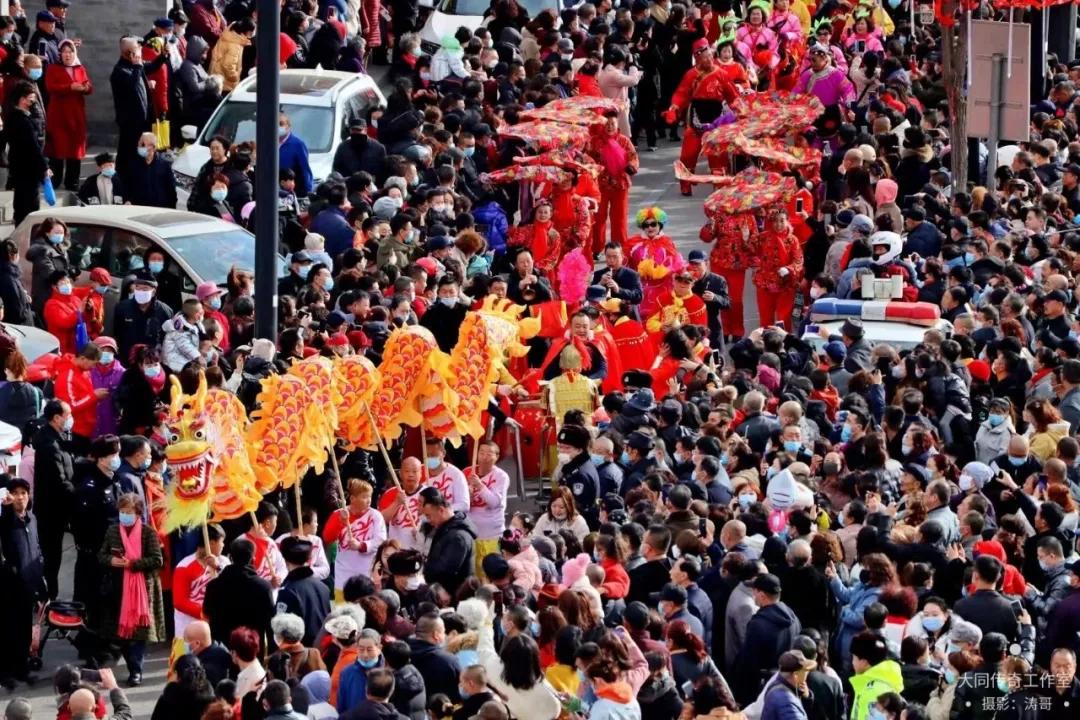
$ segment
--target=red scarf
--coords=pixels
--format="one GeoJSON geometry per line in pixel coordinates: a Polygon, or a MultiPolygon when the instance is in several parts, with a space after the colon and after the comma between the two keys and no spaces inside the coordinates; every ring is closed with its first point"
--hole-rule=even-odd
{"type": "Polygon", "coordinates": [[[625,150],[619,143],[616,134],[600,138],[599,151],[601,161],[607,173],[612,176],[616,177],[625,172],[627,165],[627,154],[625,150]]]}

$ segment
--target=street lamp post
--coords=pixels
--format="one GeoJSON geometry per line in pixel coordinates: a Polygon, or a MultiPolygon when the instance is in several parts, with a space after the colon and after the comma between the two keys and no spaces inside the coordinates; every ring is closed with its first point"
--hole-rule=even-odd
{"type": "Polygon", "coordinates": [[[280,97],[279,76],[280,6],[278,0],[257,0],[256,125],[256,193],[255,320],[256,337],[277,341],[277,255],[279,243],[278,206],[279,146],[278,125],[280,97]]]}

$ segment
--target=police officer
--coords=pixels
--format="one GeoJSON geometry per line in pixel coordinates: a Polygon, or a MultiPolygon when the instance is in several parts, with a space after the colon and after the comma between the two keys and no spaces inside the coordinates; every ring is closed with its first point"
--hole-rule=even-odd
{"type": "Polygon", "coordinates": [[[599,478],[596,467],[587,451],[591,438],[589,432],[584,426],[564,425],[557,435],[557,451],[561,467],[560,484],[570,489],[578,510],[586,520],[591,530],[595,530],[599,525],[599,512],[598,503],[600,492],[599,478]]]}

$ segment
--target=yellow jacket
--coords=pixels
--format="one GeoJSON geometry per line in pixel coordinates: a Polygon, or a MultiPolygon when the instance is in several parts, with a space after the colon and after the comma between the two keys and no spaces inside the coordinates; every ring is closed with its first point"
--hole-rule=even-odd
{"type": "Polygon", "coordinates": [[[242,58],[245,47],[250,46],[251,39],[236,32],[230,27],[224,31],[212,51],[209,69],[209,74],[218,74],[224,78],[223,86],[224,92],[231,92],[241,80],[242,58]]]}

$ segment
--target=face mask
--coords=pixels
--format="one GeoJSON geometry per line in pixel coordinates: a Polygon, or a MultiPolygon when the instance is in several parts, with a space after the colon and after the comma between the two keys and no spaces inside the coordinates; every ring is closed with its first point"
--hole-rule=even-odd
{"type": "Polygon", "coordinates": [[[72,286],[65,283],[57,286],[57,291],[62,295],[71,295],[72,291],[72,286]]]}
{"type": "Polygon", "coordinates": [[[376,666],[378,662],[378,657],[369,660],[363,659],[358,659],[357,662],[360,666],[366,669],[370,669],[376,666]]]}
{"type": "Polygon", "coordinates": [[[148,264],[148,268],[152,274],[158,274],[162,272],[164,268],[164,261],[150,261],[148,264]]]}
{"type": "Polygon", "coordinates": [[[28,73],[28,77],[33,81],[37,81],[42,77],[43,71],[41,68],[31,68],[28,73]]]}
{"type": "Polygon", "coordinates": [[[423,81],[431,81],[431,73],[426,71],[421,71],[419,74],[420,79],[423,81]]]}
{"type": "Polygon", "coordinates": [[[432,471],[436,470],[439,466],[441,461],[439,457],[427,457],[425,463],[427,468],[432,471]]]}
{"type": "Polygon", "coordinates": [[[302,279],[306,279],[310,271],[311,267],[310,265],[301,265],[296,272],[302,279]]]}
{"type": "Polygon", "coordinates": [[[73,416],[69,416],[64,422],[62,427],[65,432],[69,432],[72,430],[74,422],[73,416]]]}
{"type": "Polygon", "coordinates": [[[722,466],[726,468],[730,462],[730,458],[729,454],[725,449],[720,456],[719,461],[722,466]]]}
{"type": "Polygon", "coordinates": [[[867,715],[867,720],[888,720],[884,712],[875,706],[870,708],[867,715]]]}
{"type": "Polygon", "coordinates": [[[145,367],[143,371],[145,376],[148,378],[155,378],[159,376],[161,372],[160,366],[154,365],[152,366],[145,367]]]}
{"type": "Polygon", "coordinates": [[[475,152],[475,146],[463,148],[463,152],[466,158],[470,158],[474,156],[475,152]]]}
{"type": "Polygon", "coordinates": [[[958,484],[960,489],[965,492],[969,491],[973,485],[973,480],[970,476],[966,475],[961,475],[959,479],[958,484]]]}
{"type": "Polygon", "coordinates": [[[839,473],[840,468],[838,464],[834,463],[822,463],[822,471],[824,475],[835,475],[839,473]]]}
{"type": "Polygon", "coordinates": [[[122,526],[127,527],[131,527],[135,524],[136,520],[136,515],[133,513],[120,512],[118,515],[119,522],[122,526]]]}
{"type": "Polygon", "coordinates": [[[627,451],[623,451],[620,457],[621,464],[629,466],[631,464],[631,460],[629,455],[627,451]]]}
{"type": "Polygon", "coordinates": [[[789,453],[797,453],[801,446],[801,442],[797,441],[784,441],[783,446],[785,451],[789,453]]]}
{"type": "Polygon", "coordinates": [[[410,54],[415,57],[419,57],[422,55],[422,51],[419,46],[415,46],[410,49],[410,54]]]}
{"type": "Polygon", "coordinates": [[[603,465],[605,462],[604,456],[597,454],[591,454],[590,458],[594,465],[599,466],[603,465]]]}
{"type": "Polygon", "coordinates": [[[955,672],[951,669],[946,669],[944,673],[944,678],[947,684],[954,684],[957,680],[957,676],[955,672]]]}
{"type": "Polygon", "coordinates": [[[108,365],[114,362],[114,356],[113,352],[109,351],[103,351],[100,358],[99,362],[103,365],[108,365]]]}
{"type": "Polygon", "coordinates": [[[221,202],[225,200],[227,196],[227,190],[223,189],[215,189],[211,191],[210,195],[213,200],[217,202],[221,202]]]}
{"type": "Polygon", "coordinates": [[[908,455],[912,452],[913,448],[912,444],[903,440],[901,448],[904,455],[908,455]]]}
{"type": "Polygon", "coordinates": [[[132,256],[129,261],[129,268],[136,271],[144,268],[144,263],[142,258],[138,256],[132,256]]]}
{"type": "Polygon", "coordinates": [[[852,429],[850,425],[845,424],[841,430],[841,441],[846,443],[850,441],[852,436],[852,429]]]}
{"type": "Polygon", "coordinates": [[[837,523],[838,527],[842,528],[845,523],[845,515],[842,509],[837,516],[837,523]]]}
{"type": "Polygon", "coordinates": [[[956,652],[960,652],[960,647],[956,643],[948,642],[946,648],[945,655],[950,655],[956,652]]]}
{"type": "Polygon", "coordinates": [[[941,630],[944,624],[944,618],[938,617],[924,617],[922,619],[922,627],[928,632],[935,633],[941,630]]]}
{"type": "Polygon", "coordinates": [[[148,304],[153,298],[153,290],[136,290],[134,293],[134,298],[137,303],[141,305],[148,304]]]}
{"type": "Polygon", "coordinates": [[[64,240],[65,236],[64,233],[52,233],[48,235],[48,239],[52,244],[57,245],[61,244],[64,240]]]}
{"type": "Polygon", "coordinates": [[[214,310],[219,310],[223,304],[219,296],[215,296],[210,299],[209,304],[210,308],[214,310]]]}
{"type": "Polygon", "coordinates": [[[121,462],[119,456],[111,456],[109,462],[109,466],[110,470],[115,471],[119,469],[121,462]]]}
{"type": "Polygon", "coordinates": [[[1042,559],[1038,560],[1038,564],[1041,570],[1045,572],[1055,567],[1051,565],[1042,559]]]}
{"type": "Polygon", "coordinates": [[[758,499],[755,493],[743,493],[738,496],[738,502],[741,510],[746,510],[758,499]]]}
{"type": "Polygon", "coordinates": [[[988,417],[988,421],[991,427],[997,427],[1001,425],[1005,420],[1005,416],[1000,414],[990,414],[988,417]]]}
{"type": "Polygon", "coordinates": [[[150,455],[147,455],[141,464],[141,469],[145,470],[149,469],[152,463],[152,459],[150,455]]]}
{"type": "Polygon", "coordinates": [[[9,43],[12,39],[15,33],[9,32],[0,36],[0,40],[4,43],[9,43]]]}
{"type": "Polygon", "coordinates": [[[139,157],[144,158],[148,157],[149,153],[149,149],[143,146],[139,146],[137,149],[137,153],[139,157]]]}
{"type": "Polygon", "coordinates": [[[332,291],[334,287],[334,281],[331,277],[324,281],[324,289],[328,292],[332,291]]]}
{"type": "Polygon", "coordinates": [[[451,308],[457,305],[457,297],[441,297],[438,301],[445,306],[451,308]]]}
{"type": "Polygon", "coordinates": [[[104,285],[96,285],[94,289],[97,294],[104,296],[108,291],[110,286],[104,285]]]}
{"type": "Polygon", "coordinates": [[[279,138],[283,138],[288,135],[289,131],[288,127],[282,126],[278,126],[278,132],[279,138]]]}
{"type": "Polygon", "coordinates": [[[1019,467],[1023,465],[1027,460],[1026,456],[1024,457],[1016,457],[1010,455],[1008,458],[1009,463],[1015,467],[1019,467]]]}
{"type": "Polygon", "coordinates": [[[466,700],[470,698],[472,694],[465,690],[463,686],[459,686],[459,695],[462,700],[466,700]]]}
{"type": "Polygon", "coordinates": [[[108,167],[101,170],[102,175],[107,178],[111,178],[115,176],[116,172],[115,167],[108,167]]]}
{"type": "Polygon", "coordinates": [[[812,286],[810,290],[810,295],[812,299],[818,299],[824,294],[824,290],[821,288],[816,286],[812,286]]]}
{"type": "Polygon", "coordinates": [[[996,684],[997,689],[1002,693],[1006,694],[1010,691],[1008,680],[1005,678],[999,676],[997,679],[996,684]]]}
{"type": "Polygon", "coordinates": [[[569,453],[558,453],[557,456],[558,461],[560,464],[564,464],[568,463],[571,459],[569,453]]]}
{"type": "Polygon", "coordinates": [[[530,632],[534,637],[538,637],[541,631],[540,624],[533,620],[530,624],[530,632]]]}

